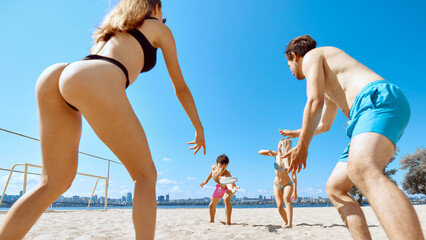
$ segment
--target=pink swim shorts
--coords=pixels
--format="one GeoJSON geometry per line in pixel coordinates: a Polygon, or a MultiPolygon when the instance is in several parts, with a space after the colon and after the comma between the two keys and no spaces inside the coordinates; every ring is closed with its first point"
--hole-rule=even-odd
{"type": "MultiPolygon", "coordinates": [[[[222,198],[227,191],[229,189],[221,187],[219,184],[216,184],[216,188],[212,196],[212,198],[222,198]]],[[[236,186],[234,183],[233,186],[236,186]]]]}

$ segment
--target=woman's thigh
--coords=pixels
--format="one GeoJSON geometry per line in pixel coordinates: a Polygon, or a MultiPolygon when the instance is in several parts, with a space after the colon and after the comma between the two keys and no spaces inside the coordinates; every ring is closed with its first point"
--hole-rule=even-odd
{"type": "Polygon", "coordinates": [[[62,96],[59,90],[58,84],[61,73],[68,64],[56,64],[49,67],[42,73],[38,79],[36,87],[36,94],[38,106],[40,134],[43,166],[43,179],[47,174],[49,180],[57,181],[62,180],[72,181],[77,170],[78,158],[78,149],[81,132],[81,114],[68,106],[62,96]]]}
{"type": "Polygon", "coordinates": [[[145,178],[149,178],[155,182],[156,178],[156,170],[153,162],[145,133],[127,97],[125,90],[125,83],[122,78],[120,71],[115,65],[111,65],[96,74],[86,69],[82,73],[74,74],[70,73],[61,80],[60,87],[62,95],[73,105],[76,106],[86,119],[97,135],[111,150],[120,160],[124,165],[134,180],[145,178]]]}

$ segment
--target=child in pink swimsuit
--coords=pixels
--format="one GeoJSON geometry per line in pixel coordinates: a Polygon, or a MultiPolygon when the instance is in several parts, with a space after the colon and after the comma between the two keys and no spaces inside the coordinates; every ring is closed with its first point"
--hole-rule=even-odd
{"type": "MultiPolygon", "coordinates": [[[[216,184],[216,188],[214,192],[213,193],[212,198],[219,198],[221,199],[228,190],[228,187],[223,187],[218,184],[216,184]]],[[[235,183],[231,185],[234,187],[236,187],[235,183]]]]}
{"type": "Polygon", "coordinates": [[[238,188],[235,184],[221,184],[218,180],[222,177],[231,177],[230,172],[226,170],[229,163],[228,157],[224,154],[218,157],[216,161],[217,163],[213,165],[210,173],[207,179],[199,185],[202,187],[212,178],[217,184],[210,203],[209,206],[210,218],[210,222],[214,224],[214,220],[216,211],[216,206],[223,197],[225,204],[225,212],[227,219],[227,225],[231,225],[231,217],[232,207],[231,200],[234,194],[238,188]]]}

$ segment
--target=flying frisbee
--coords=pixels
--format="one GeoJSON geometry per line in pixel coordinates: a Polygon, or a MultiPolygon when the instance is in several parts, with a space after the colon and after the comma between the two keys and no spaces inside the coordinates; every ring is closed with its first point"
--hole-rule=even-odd
{"type": "Polygon", "coordinates": [[[234,183],[238,181],[238,179],[234,177],[224,177],[222,178],[218,181],[222,184],[230,184],[234,183]]]}

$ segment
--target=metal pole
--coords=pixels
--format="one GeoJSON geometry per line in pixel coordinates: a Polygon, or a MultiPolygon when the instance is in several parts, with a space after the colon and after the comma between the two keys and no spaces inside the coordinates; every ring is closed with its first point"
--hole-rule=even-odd
{"type": "Polygon", "coordinates": [[[1,204],[3,200],[5,193],[11,177],[15,167],[18,165],[23,165],[21,164],[15,164],[12,168],[11,170],[7,181],[2,195],[0,201],[0,207],[1,205],[1,204]]]}
{"type": "Polygon", "coordinates": [[[23,194],[27,193],[26,192],[27,177],[28,169],[28,164],[25,164],[24,177],[23,190],[23,194]]]}
{"type": "Polygon", "coordinates": [[[105,211],[107,211],[107,205],[108,199],[107,201],[108,191],[109,180],[110,170],[110,161],[108,161],[108,173],[106,181],[105,192],[105,211]]]}
{"type": "Polygon", "coordinates": [[[108,170],[107,179],[107,183],[109,183],[110,167],[110,161],[108,161],[108,170]]]}
{"type": "Polygon", "coordinates": [[[94,193],[98,183],[100,179],[98,177],[98,180],[97,180],[93,191],[90,199],[86,210],[88,210],[90,206],[94,193]]]}
{"type": "Polygon", "coordinates": [[[107,195],[108,191],[108,179],[106,180],[105,193],[105,211],[107,211],[107,207],[108,197],[108,193],[107,195]]]}

